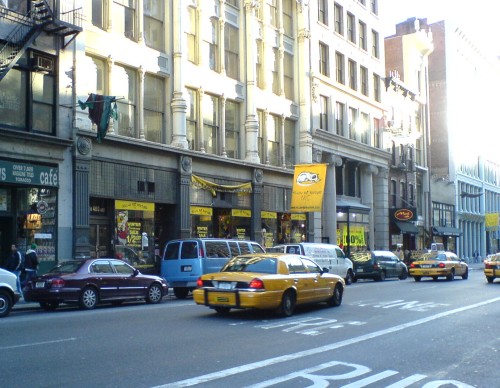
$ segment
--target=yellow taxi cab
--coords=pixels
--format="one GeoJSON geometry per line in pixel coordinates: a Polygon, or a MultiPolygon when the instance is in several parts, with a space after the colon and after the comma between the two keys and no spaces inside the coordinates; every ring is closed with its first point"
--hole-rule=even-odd
{"type": "Polygon", "coordinates": [[[409,269],[409,275],[414,277],[415,281],[420,281],[422,277],[430,277],[434,280],[436,280],[440,277],[445,277],[449,281],[453,281],[455,276],[461,276],[463,280],[468,278],[468,267],[467,263],[458,257],[454,252],[435,252],[423,253],[412,262],[409,269]]]}
{"type": "Polygon", "coordinates": [[[500,253],[489,255],[488,255],[484,261],[484,273],[489,284],[494,282],[495,278],[500,278],[500,253]]]}
{"type": "Polygon", "coordinates": [[[291,316],[295,309],[296,305],[325,302],[328,306],[337,306],[341,305],[345,283],[344,279],[337,275],[328,273],[328,269],[322,268],[311,259],[301,255],[278,253],[268,253],[264,254],[250,254],[237,256],[229,260],[219,272],[201,275],[197,283],[198,288],[193,291],[193,299],[197,304],[208,306],[220,314],[226,314],[232,309],[267,309],[274,310],[281,316],[291,316]]]}

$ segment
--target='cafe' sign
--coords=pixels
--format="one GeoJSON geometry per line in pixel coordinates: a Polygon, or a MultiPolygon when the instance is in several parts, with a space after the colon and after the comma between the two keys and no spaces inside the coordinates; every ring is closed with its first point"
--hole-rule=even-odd
{"type": "Polygon", "coordinates": [[[394,219],[397,221],[416,221],[417,219],[416,208],[399,208],[394,210],[393,215],[394,219]]]}

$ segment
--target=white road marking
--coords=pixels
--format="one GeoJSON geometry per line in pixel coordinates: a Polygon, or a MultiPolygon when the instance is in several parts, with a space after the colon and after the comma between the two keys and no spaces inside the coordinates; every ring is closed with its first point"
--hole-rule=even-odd
{"type": "Polygon", "coordinates": [[[18,345],[0,347],[0,350],[6,350],[20,348],[27,347],[44,345],[51,344],[60,343],[77,340],[77,338],[75,338],[71,337],[71,338],[56,340],[40,342],[30,343],[18,345]]]}
{"type": "Polygon", "coordinates": [[[499,297],[440,313],[389,328],[366,334],[353,338],[311,349],[272,358],[219,371],[175,382],[155,387],[157,388],[185,387],[192,386],[235,375],[242,373],[276,364],[326,352],[359,343],[364,341],[407,329],[408,328],[420,325],[452,315],[500,301],[500,297],[499,297]]]}

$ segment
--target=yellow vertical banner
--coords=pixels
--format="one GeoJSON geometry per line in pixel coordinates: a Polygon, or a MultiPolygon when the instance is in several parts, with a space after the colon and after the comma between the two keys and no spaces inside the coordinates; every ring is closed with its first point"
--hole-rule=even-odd
{"type": "Polygon", "coordinates": [[[326,177],[326,172],[327,164],[309,164],[305,165],[295,165],[293,188],[292,188],[291,211],[294,212],[312,212],[321,211],[326,177]]]}
{"type": "Polygon", "coordinates": [[[499,213],[488,213],[486,214],[485,215],[485,227],[489,228],[498,227],[499,225],[499,213]]]}

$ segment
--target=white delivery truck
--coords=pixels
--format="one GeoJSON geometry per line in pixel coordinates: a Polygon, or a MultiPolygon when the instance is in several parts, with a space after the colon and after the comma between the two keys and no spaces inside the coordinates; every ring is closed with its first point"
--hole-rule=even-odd
{"type": "Polygon", "coordinates": [[[321,268],[327,268],[329,272],[340,276],[345,279],[346,284],[351,284],[354,274],[352,261],[346,257],[344,253],[340,247],[336,245],[323,243],[317,243],[303,242],[299,243],[281,244],[271,248],[266,249],[267,252],[280,252],[303,255],[312,258],[321,268]]]}

